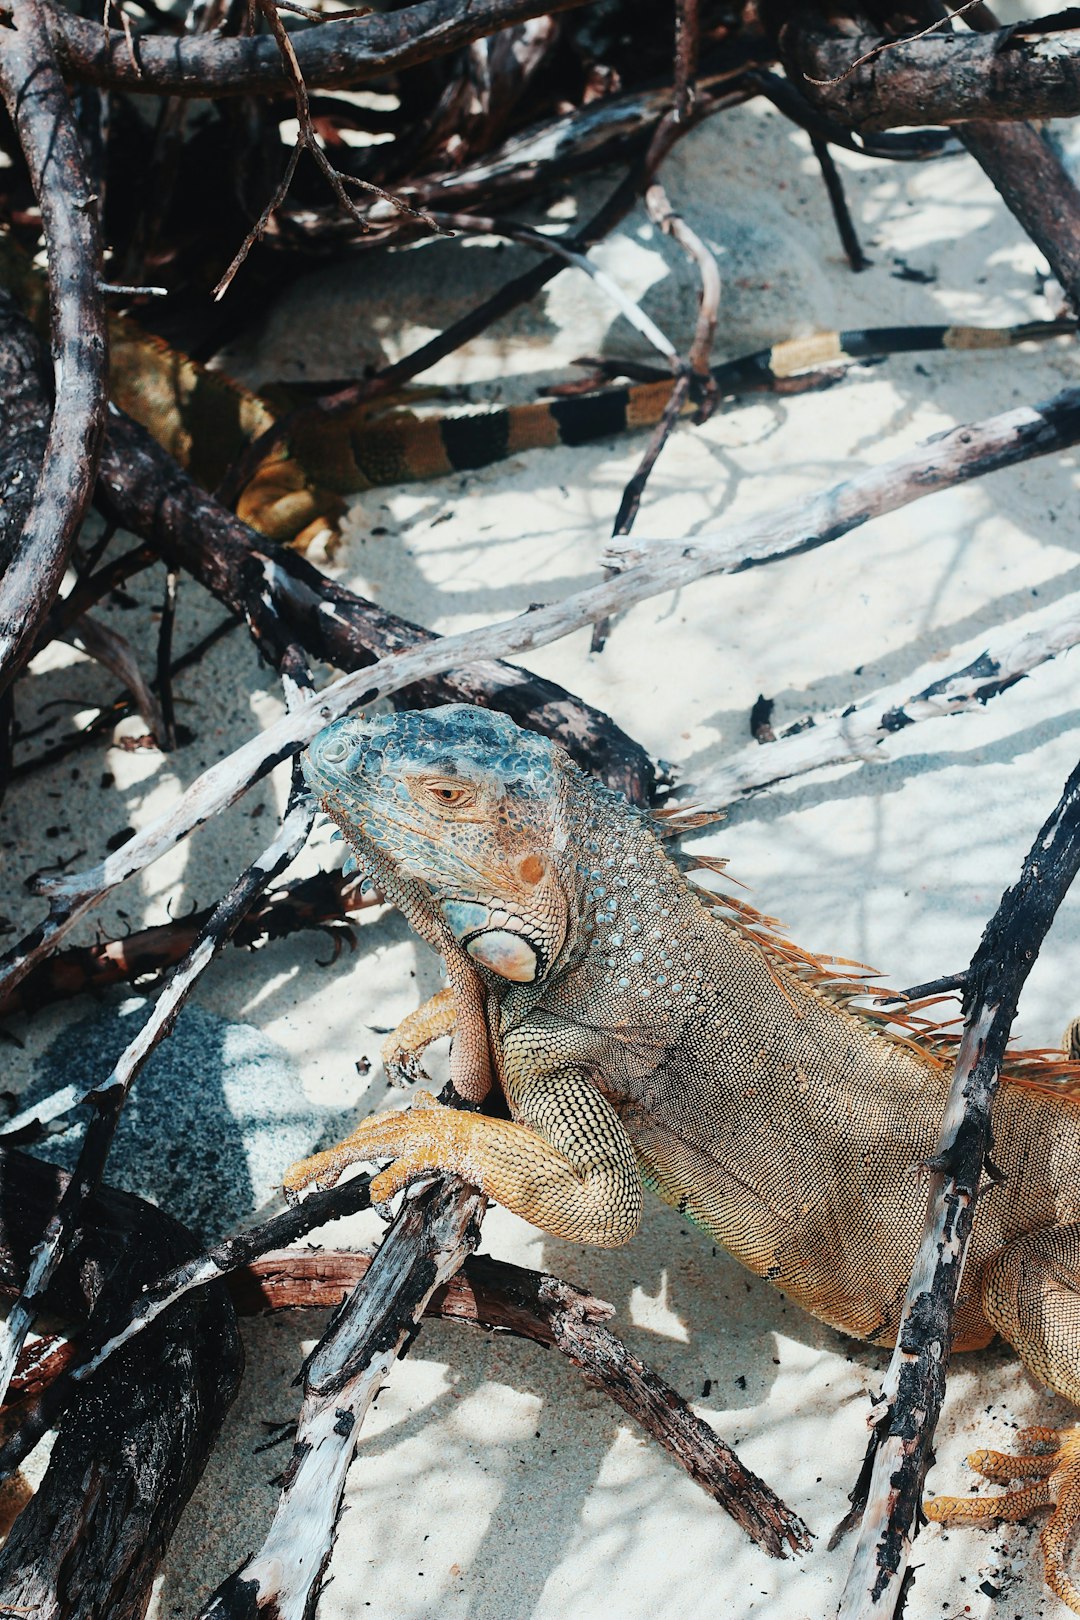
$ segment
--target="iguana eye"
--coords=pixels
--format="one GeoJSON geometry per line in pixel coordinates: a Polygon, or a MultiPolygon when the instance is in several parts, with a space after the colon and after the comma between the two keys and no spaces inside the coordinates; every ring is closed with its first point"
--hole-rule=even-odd
{"type": "Polygon", "coordinates": [[[475,803],[476,791],[471,785],[448,779],[436,779],[424,782],[422,786],[424,793],[442,807],[458,808],[475,803]]]}

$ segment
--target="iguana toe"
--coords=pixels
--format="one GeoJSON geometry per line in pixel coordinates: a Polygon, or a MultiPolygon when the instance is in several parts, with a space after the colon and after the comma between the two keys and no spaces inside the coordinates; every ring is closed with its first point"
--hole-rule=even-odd
{"type": "Polygon", "coordinates": [[[926,1502],[924,1510],[930,1520],[949,1526],[997,1521],[1020,1522],[1039,1509],[1052,1509],[1041,1535],[1045,1580],[1058,1597],[1073,1611],[1080,1615],[1080,1590],[1065,1569],[1065,1558],[1080,1521],[1080,1424],[1061,1431],[1041,1427],[1021,1430],[1017,1443],[1030,1449],[1015,1455],[984,1449],[969,1455],[968,1464],[984,1477],[998,1483],[1023,1479],[1033,1481],[1024,1487],[993,1496],[968,1498],[944,1496],[926,1502]]]}
{"type": "MultiPolygon", "coordinates": [[[[417,1113],[428,1119],[433,1111],[452,1115],[454,1111],[442,1107],[429,1093],[420,1092],[409,1111],[376,1114],[365,1120],[341,1143],[292,1165],[282,1180],[287,1199],[294,1200],[301,1191],[313,1185],[322,1188],[333,1186],[347,1167],[358,1162],[380,1163],[398,1160],[410,1147],[417,1148],[417,1113]]],[[[372,1182],[373,1202],[385,1202],[393,1193],[378,1190],[386,1172],[372,1182]]],[[[429,1132],[421,1128],[421,1137],[428,1150],[428,1161],[433,1144],[429,1132]]],[[[404,1179],[398,1178],[394,1190],[418,1171],[411,1169],[404,1179]]]]}

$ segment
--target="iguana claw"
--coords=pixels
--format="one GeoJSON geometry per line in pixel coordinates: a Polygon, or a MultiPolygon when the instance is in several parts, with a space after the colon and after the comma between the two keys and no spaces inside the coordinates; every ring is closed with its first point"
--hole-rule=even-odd
{"type": "Polygon", "coordinates": [[[942,1496],[927,1502],[923,1509],[930,1520],[949,1526],[993,1521],[1020,1522],[1037,1510],[1048,1507],[1053,1510],[1041,1534],[1045,1580],[1058,1597],[1076,1613],[1080,1614],[1080,1590],[1064,1569],[1064,1557],[1080,1520],[1080,1424],[1061,1431],[1043,1427],[1026,1428],[1017,1434],[1017,1443],[1023,1450],[1017,1455],[982,1449],[968,1456],[968,1465],[983,1477],[998,1483],[1021,1480],[1032,1481],[1021,1488],[985,1498],[942,1496]]]}

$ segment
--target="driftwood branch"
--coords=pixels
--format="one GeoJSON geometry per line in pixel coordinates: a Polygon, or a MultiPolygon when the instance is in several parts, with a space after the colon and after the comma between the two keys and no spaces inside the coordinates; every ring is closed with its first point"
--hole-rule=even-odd
{"type": "Polygon", "coordinates": [[[37,486],[19,537],[0,580],[0,694],[30,657],[41,625],[58,592],[71,548],[93,491],[106,402],[107,344],[103,295],[99,283],[101,253],[96,203],[87,177],[76,123],[50,42],[48,0],[14,0],[0,55],[0,90],[15,128],[39,205],[48,256],[54,392],[54,405],[37,486]]]}
{"type": "Polygon", "coordinates": [[[1080,441],[1080,389],[1070,389],[1039,405],[1022,407],[953,431],[918,451],[720,535],[655,545],[647,557],[614,578],[500,624],[454,635],[395,655],[335,681],[304,711],[286,716],[205,771],[171,807],[93,869],[38,880],[37,889],[50,897],[50,915],[0,962],[0,997],[7,996],[36,963],[52,952],[75,923],[117,884],[149,865],[206,820],[226,808],[275,766],[305,745],[326,722],[448,669],[530,650],[656,595],[714,573],[737,571],[778,557],[817,548],[875,516],[937,490],[1080,441]]]}
{"type": "MultiPolygon", "coordinates": [[[[431,1296],[424,1314],[512,1334],[561,1351],[594,1386],[604,1391],[772,1556],[809,1550],[810,1538],[804,1525],[658,1374],[632,1354],[606,1324],[614,1309],[559,1278],[482,1255],[467,1258],[461,1272],[431,1296]]],[[[232,1277],[231,1292],[239,1312],[335,1304],[365,1275],[372,1259],[363,1253],[336,1251],[282,1251],[266,1255],[232,1277]]]]}
{"type": "Polygon", "coordinates": [[[433,1292],[454,1275],[478,1243],[486,1201],[482,1194],[455,1178],[447,1178],[416,1198],[408,1199],[388,1230],[365,1276],[359,1281],[304,1366],[304,1396],[295,1440],[275,1515],[261,1548],[221,1585],[201,1613],[200,1620],[247,1620],[259,1613],[271,1620],[303,1620],[312,1613],[330,1556],[346,1477],[369,1406],[413,1336],[433,1292]]]}
{"type": "MultiPolygon", "coordinates": [[[[272,36],[249,37],[143,35],[134,43],[119,29],[107,29],[64,10],[49,7],[48,26],[53,46],[68,77],[139,94],[209,97],[273,94],[292,89],[292,78],[272,36]]],[[[521,21],[569,10],[587,0],[472,0],[465,8],[453,0],[422,0],[399,11],[340,21],[326,21],[296,31],[293,40],[298,66],[309,89],[347,87],[456,51],[470,42],[521,21]]]]}
{"type": "Polygon", "coordinates": [[[979,944],[963,982],[965,1026],[934,1157],[925,1227],[904,1305],[896,1345],[875,1409],[877,1415],[867,1460],[872,1457],[862,1528],[840,1610],[841,1620],[893,1617],[904,1584],[949,1363],[955,1307],[973,1222],[977,1191],[992,1141],[991,1112],[1019,996],[1056,913],[1080,866],[1080,765],[1065,785],[1060,801],[1035,838],[1016,884],[1006,891],[979,944]]]}
{"type": "Polygon", "coordinates": [[[988,33],[928,34],[916,40],[894,40],[881,52],[882,37],[827,28],[809,10],[808,19],[790,22],[781,33],[781,50],[791,79],[807,100],[844,124],[867,130],[883,130],[900,125],[961,125],[973,120],[1014,121],[1034,118],[1073,117],[1080,111],[1080,29],[1046,31],[1036,22],[988,33]]]}
{"type": "Polygon", "coordinates": [[[1040,618],[1038,626],[1020,635],[1012,629],[990,633],[983,651],[969,663],[912,694],[901,682],[862,701],[822,715],[808,715],[785,730],[776,741],[745,748],[693,783],[693,799],[719,807],[760,789],[825,766],[880,758],[879,747],[915,723],[974,711],[1012,687],[1038,666],[1080,645],[1080,593],[1070,593],[1040,618]]]}
{"type": "MultiPolygon", "coordinates": [[[[172,1309],[132,1351],[118,1356],[74,1402],[56,1438],[45,1476],[0,1549],[0,1613],[44,1620],[82,1620],[108,1615],[110,1620],[143,1620],[159,1560],[204,1466],[238,1386],[244,1360],[233,1309],[224,1289],[212,1288],[172,1309]]],[[[91,1314],[103,1322],[123,1320],[129,1298],[163,1269],[186,1260],[196,1249],[190,1233],[162,1210],[129,1195],[103,1190],[93,1196],[77,1243],[55,1279],[47,1301],[50,1310],[77,1324],[91,1314]]],[[[0,1279],[6,1292],[17,1291],[28,1275],[31,1243],[58,1207],[69,1178],[51,1166],[9,1150],[0,1150],[0,1279]]]]}

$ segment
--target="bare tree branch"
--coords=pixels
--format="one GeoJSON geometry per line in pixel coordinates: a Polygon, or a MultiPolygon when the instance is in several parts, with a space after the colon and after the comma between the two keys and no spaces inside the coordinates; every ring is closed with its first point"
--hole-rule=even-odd
{"type": "MultiPolygon", "coordinates": [[[[59,8],[49,7],[48,24],[53,45],[69,78],[125,89],[128,93],[196,97],[266,94],[292,88],[290,76],[272,36],[179,38],[144,33],[132,47],[122,30],[106,29],[59,8]]],[[[398,11],[342,21],[331,20],[295,31],[296,58],[308,88],[348,87],[454,51],[473,40],[533,17],[558,13],[585,4],[587,0],[472,0],[464,7],[455,0],[421,0],[398,11]]],[[[13,6],[21,0],[4,0],[4,6],[13,6]]]]}
{"type": "MultiPolygon", "coordinates": [[[[559,1350],[595,1386],[603,1390],[772,1556],[809,1549],[810,1537],[803,1524],[656,1372],[634,1356],[606,1324],[614,1309],[559,1278],[483,1255],[468,1257],[461,1272],[431,1296],[425,1314],[510,1333],[559,1350]]],[[[269,1253],[232,1277],[232,1294],[239,1312],[311,1305],[334,1305],[366,1272],[372,1260],[362,1252],[322,1251],[269,1253]]]]}
{"type": "Polygon", "coordinates": [[[807,100],[841,122],[863,130],[882,130],[901,125],[958,125],[973,120],[1014,121],[1034,118],[1071,117],[1080,112],[1080,29],[1047,32],[1037,21],[991,33],[934,34],[914,40],[892,40],[884,54],[872,55],[883,43],[880,36],[842,32],[829,28],[807,7],[803,16],[787,25],[781,35],[782,52],[792,80],[807,100]],[[850,69],[862,57],[863,65],[850,69]]]}
{"type": "Polygon", "coordinates": [[[0,58],[0,91],[15,127],[39,205],[48,255],[53,368],[55,400],[38,484],[18,542],[0,580],[0,694],[8,686],[32,652],[41,625],[59,590],[68,556],[93,491],[105,412],[108,359],[104,301],[100,286],[100,249],[96,199],[91,195],[76,123],[52,48],[48,25],[52,14],[44,0],[13,0],[0,58]]]}

